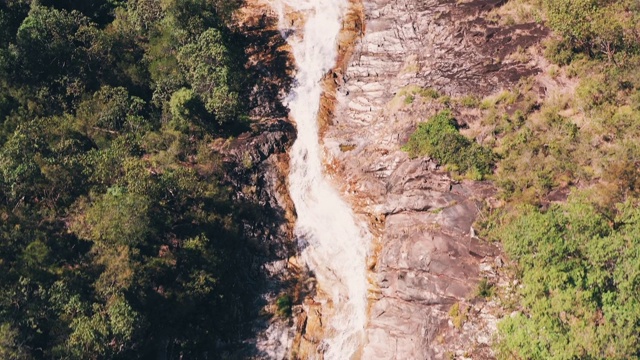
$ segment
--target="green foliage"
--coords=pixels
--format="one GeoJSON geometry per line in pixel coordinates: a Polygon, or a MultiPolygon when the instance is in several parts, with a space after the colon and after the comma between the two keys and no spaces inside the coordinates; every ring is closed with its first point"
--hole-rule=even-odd
{"type": "Polygon", "coordinates": [[[124,349],[128,342],[132,340],[134,334],[140,317],[122,297],[117,297],[108,304],[106,309],[102,306],[94,306],[91,310],[92,315],[84,315],[76,317],[72,322],[70,326],[72,331],[67,344],[69,354],[75,357],[83,357],[90,354],[95,357],[100,356],[113,357],[124,349]]]}
{"type": "Polygon", "coordinates": [[[24,359],[28,358],[26,350],[21,346],[20,341],[20,335],[18,331],[8,323],[2,323],[0,326],[0,356],[4,359],[24,359]]]}
{"type": "Polygon", "coordinates": [[[186,132],[189,128],[190,120],[200,120],[203,114],[201,101],[197,95],[190,89],[182,88],[173,94],[170,101],[170,112],[172,116],[172,120],[169,124],[172,128],[186,132]]]}
{"type": "Polygon", "coordinates": [[[77,12],[69,12],[35,5],[17,30],[15,47],[10,48],[13,62],[11,79],[17,83],[42,86],[40,96],[46,96],[63,106],[67,105],[69,99],[79,96],[85,92],[91,81],[88,74],[91,61],[89,57],[88,48],[93,38],[92,26],[87,19],[77,12]]]}
{"type": "Polygon", "coordinates": [[[476,143],[469,140],[459,133],[454,119],[449,111],[442,111],[428,121],[420,124],[403,148],[411,157],[426,156],[432,157],[442,164],[462,173],[470,172],[481,178],[491,173],[494,157],[492,152],[476,143]]]}
{"type": "MultiPolygon", "coordinates": [[[[77,114],[78,120],[82,121],[84,126],[98,128],[104,131],[120,131],[125,130],[129,132],[135,132],[138,130],[147,130],[138,128],[144,123],[145,119],[141,118],[145,107],[145,101],[135,96],[130,96],[127,90],[122,87],[116,87],[104,86],[100,90],[93,94],[92,98],[81,103],[78,108],[77,114]]],[[[90,128],[84,130],[90,133],[90,128]]]]}
{"type": "Polygon", "coordinates": [[[535,108],[526,104],[523,98],[531,97],[531,91],[520,87],[514,105],[521,113],[508,116],[505,102],[491,98],[486,100],[487,116],[483,125],[491,126],[495,153],[499,155],[495,177],[505,203],[483,219],[484,235],[495,240],[501,240],[508,255],[515,263],[515,275],[519,281],[516,299],[520,311],[501,321],[495,349],[499,359],[634,359],[640,354],[640,343],[637,336],[640,313],[636,294],[639,281],[637,268],[638,236],[638,168],[636,159],[639,154],[635,139],[639,136],[640,115],[636,95],[640,82],[638,50],[638,3],[631,1],[580,1],[544,0],[544,8],[548,23],[558,36],[546,44],[545,56],[557,65],[549,74],[567,75],[579,83],[575,91],[565,88],[568,93],[551,93],[535,108]]]}
{"type": "Polygon", "coordinates": [[[178,60],[186,75],[187,80],[191,85],[193,92],[199,96],[207,111],[213,116],[217,123],[221,125],[238,115],[239,103],[236,80],[231,70],[230,56],[227,49],[223,43],[221,32],[215,29],[209,29],[202,33],[195,42],[184,46],[178,54],[178,60]]]}
{"type": "Polygon", "coordinates": [[[290,296],[288,294],[284,293],[279,296],[276,300],[277,312],[278,315],[284,317],[290,317],[292,312],[292,300],[290,296]]]}
{"type": "Polygon", "coordinates": [[[598,6],[598,0],[580,0],[576,1],[554,0],[548,0],[545,3],[550,25],[555,31],[569,38],[571,42],[583,43],[589,41],[592,35],[591,25],[589,19],[593,17],[598,6]]]}
{"type": "Polygon", "coordinates": [[[33,189],[35,184],[41,177],[41,173],[40,168],[35,161],[34,152],[35,152],[33,139],[30,139],[24,131],[18,130],[5,144],[0,152],[0,165],[1,183],[3,186],[3,193],[11,200],[16,201],[21,198],[28,195],[33,189]]]}
{"type": "Polygon", "coordinates": [[[414,102],[415,98],[415,96],[410,94],[411,95],[406,95],[404,99],[404,103],[407,105],[412,104],[414,102]]]}
{"type": "MultiPolygon", "coordinates": [[[[573,49],[581,50],[592,56],[600,54],[606,55],[609,61],[613,61],[616,53],[622,51],[636,51],[640,42],[637,36],[637,26],[640,13],[634,1],[609,1],[587,0],[572,1],[560,0],[545,0],[545,7],[550,27],[564,38],[573,49]]],[[[570,57],[566,49],[553,49],[549,51],[558,55],[558,60],[566,61],[570,57]]]]}
{"type": "Polygon", "coordinates": [[[135,96],[130,96],[127,90],[122,87],[116,87],[104,86],[94,94],[91,98],[86,100],[79,104],[76,115],[76,121],[78,129],[87,134],[95,143],[100,148],[107,147],[110,142],[119,135],[125,133],[132,135],[142,134],[145,130],[149,130],[151,127],[150,121],[143,116],[145,107],[145,101],[135,96]]]}
{"type": "Polygon", "coordinates": [[[82,209],[84,216],[71,226],[71,230],[77,233],[80,237],[98,244],[103,244],[111,246],[120,245],[134,246],[143,242],[150,232],[149,206],[149,200],[142,195],[129,193],[124,188],[116,187],[111,187],[87,209],[82,209]]]}
{"type": "Polygon", "coordinates": [[[479,106],[480,102],[478,98],[476,96],[472,95],[467,95],[458,100],[461,106],[468,108],[475,108],[479,106]]]}
{"type": "Polygon", "coordinates": [[[503,240],[506,251],[517,263],[522,276],[522,305],[526,308],[527,314],[508,318],[500,325],[500,339],[498,348],[502,358],[520,357],[534,359],[601,358],[623,359],[635,357],[640,348],[636,334],[640,323],[640,312],[635,294],[640,272],[632,270],[637,262],[637,244],[640,214],[631,201],[621,204],[613,221],[591,204],[576,196],[567,205],[553,206],[545,212],[529,207],[523,207],[515,218],[497,231],[496,235],[503,240]]]}
{"type": "Polygon", "coordinates": [[[219,133],[233,133],[245,117],[241,99],[249,90],[241,88],[241,62],[235,57],[245,51],[227,24],[239,1],[179,0],[152,0],[28,1],[1,2],[0,10],[0,274],[0,359],[54,359],[218,358],[218,343],[236,344],[245,328],[256,285],[246,274],[252,260],[241,224],[252,204],[240,204],[220,180],[223,169],[210,144],[219,133]]]}
{"type": "MultiPolygon", "coordinates": [[[[639,58],[630,56],[624,64],[615,65],[601,60],[579,61],[586,63],[579,67],[579,83],[574,94],[555,95],[546,100],[537,111],[515,113],[511,116],[505,114],[506,108],[500,104],[486,115],[485,125],[493,127],[495,151],[500,157],[496,172],[497,183],[501,186],[503,199],[539,205],[552,190],[580,182],[588,182],[598,178],[608,183],[605,187],[612,190],[608,194],[602,193],[603,198],[621,200],[621,192],[635,194],[635,187],[618,186],[612,183],[623,184],[609,176],[612,168],[623,167],[631,153],[635,153],[635,146],[626,140],[638,136],[639,112],[633,108],[632,94],[640,82],[637,70],[639,58]]],[[[629,179],[626,175],[619,174],[618,179],[629,179]]],[[[521,91],[525,99],[531,95],[521,91]]],[[[522,101],[517,107],[525,106],[522,101]]],[[[634,184],[625,180],[629,186],[634,184]]]]}
{"type": "Polygon", "coordinates": [[[432,88],[424,88],[419,90],[418,94],[423,97],[426,98],[436,99],[440,97],[440,95],[438,91],[432,88]]]}
{"type": "Polygon", "coordinates": [[[484,298],[488,298],[492,296],[493,294],[494,288],[493,290],[494,285],[487,280],[487,278],[482,278],[484,279],[481,279],[478,285],[477,294],[480,297],[484,298]]]}
{"type": "Polygon", "coordinates": [[[544,55],[548,59],[553,63],[559,65],[568,65],[573,59],[575,55],[571,46],[568,41],[563,41],[555,39],[551,39],[546,42],[544,55]]]}
{"type": "Polygon", "coordinates": [[[449,311],[449,315],[451,318],[453,325],[456,329],[461,329],[468,317],[468,307],[464,305],[461,305],[458,301],[452,305],[449,311]]]}
{"type": "Polygon", "coordinates": [[[423,88],[417,85],[412,84],[404,87],[396,94],[396,98],[402,98],[403,105],[409,105],[413,103],[417,96],[427,100],[439,99],[440,95],[436,89],[430,88],[423,88]]]}

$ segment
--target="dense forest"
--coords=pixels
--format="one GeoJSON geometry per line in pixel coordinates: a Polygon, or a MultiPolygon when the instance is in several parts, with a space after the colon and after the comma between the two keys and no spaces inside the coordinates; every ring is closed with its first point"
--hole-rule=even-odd
{"type": "Polygon", "coordinates": [[[240,255],[243,235],[237,218],[241,212],[228,187],[220,182],[220,160],[208,145],[214,137],[230,137],[247,127],[243,42],[228,26],[235,0],[91,0],[85,1],[11,0],[0,2],[0,359],[215,358],[215,349],[234,339],[246,313],[243,284],[235,270],[244,265],[240,255]]]}
{"type": "Polygon", "coordinates": [[[528,5],[534,17],[543,18],[554,33],[545,45],[545,56],[550,62],[548,75],[570,85],[549,90],[543,102],[537,104],[531,103],[526,81],[521,83],[514,103],[522,102],[522,111],[514,116],[501,116],[498,104],[493,119],[499,139],[493,144],[500,156],[495,177],[506,205],[492,214],[486,222],[489,237],[502,241],[506,251],[515,262],[514,274],[519,282],[510,301],[515,312],[501,323],[497,345],[498,355],[505,359],[630,359],[640,357],[640,207],[640,161],[640,5],[638,1],[584,0],[579,1],[545,0],[539,1],[519,2],[520,6],[528,5]]]}

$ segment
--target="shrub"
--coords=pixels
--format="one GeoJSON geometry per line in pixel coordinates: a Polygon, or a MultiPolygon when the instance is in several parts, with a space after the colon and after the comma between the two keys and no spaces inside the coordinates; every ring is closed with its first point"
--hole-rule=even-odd
{"type": "Polygon", "coordinates": [[[405,96],[404,103],[408,105],[413,103],[415,99],[415,96],[411,94],[405,96]]]}
{"type": "Polygon", "coordinates": [[[487,280],[487,278],[482,278],[478,285],[477,294],[479,297],[486,298],[493,296],[494,289],[494,285],[487,280]]]}
{"type": "Polygon", "coordinates": [[[437,99],[441,96],[436,89],[430,88],[423,88],[417,85],[413,84],[412,85],[408,85],[403,88],[398,92],[397,96],[404,97],[404,103],[407,105],[412,104],[417,96],[419,96],[424,99],[437,99]]]}
{"type": "Polygon", "coordinates": [[[450,111],[446,110],[439,113],[425,123],[420,124],[403,148],[412,157],[429,156],[435,159],[441,164],[455,169],[461,173],[470,172],[476,174],[481,178],[491,173],[494,160],[494,155],[492,151],[479,145],[460,134],[450,111]]]}
{"type": "Polygon", "coordinates": [[[557,65],[568,65],[573,59],[574,54],[570,44],[568,42],[561,40],[553,39],[546,42],[546,46],[544,50],[544,56],[548,59],[553,63],[557,65]]]}
{"type": "Polygon", "coordinates": [[[173,93],[169,103],[172,120],[169,125],[175,129],[185,132],[188,130],[190,122],[195,115],[196,112],[193,110],[197,107],[198,99],[194,92],[190,89],[183,88],[173,93]]]}
{"type": "Polygon", "coordinates": [[[451,97],[447,95],[445,95],[438,98],[438,100],[439,102],[448,107],[450,106],[451,102],[451,97]]]}
{"type": "Polygon", "coordinates": [[[638,46],[638,38],[635,34],[637,30],[637,10],[628,10],[632,7],[623,1],[578,0],[574,1],[560,0],[545,0],[545,5],[550,27],[565,38],[568,46],[559,52],[565,60],[570,49],[581,50],[593,57],[599,54],[606,55],[609,62],[613,60],[616,53],[632,50],[638,46]]]}
{"type": "Polygon", "coordinates": [[[282,317],[290,317],[292,313],[292,300],[290,296],[288,294],[284,293],[279,296],[276,300],[277,312],[278,315],[282,317]]]}
{"type": "Polygon", "coordinates": [[[577,98],[584,109],[589,110],[602,105],[608,102],[614,101],[615,95],[615,89],[608,82],[606,77],[602,75],[598,76],[593,76],[583,79],[576,90],[576,94],[577,98]]]}
{"type": "Polygon", "coordinates": [[[472,95],[466,95],[459,100],[460,105],[467,108],[473,108],[478,107],[480,102],[478,98],[476,96],[472,95]]]}
{"type": "Polygon", "coordinates": [[[465,305],[461,306],[459,302],[455,302],[457,303],[453,304],[449,311],[449,315],[455,328],[461,329],[464,323],[467,319],[468,308],[465,305]]]}
{"type": "Polygon", "coordinates": [[[425,98],[427,98],[436,99],[440,97],[440,95],[437,90],[436,90],[432,88],[425,88],[420,91],[420,95],[425,98]]]}

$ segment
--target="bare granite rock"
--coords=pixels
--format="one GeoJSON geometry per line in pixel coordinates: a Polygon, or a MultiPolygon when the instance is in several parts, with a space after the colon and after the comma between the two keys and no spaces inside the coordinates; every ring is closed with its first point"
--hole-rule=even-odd
{"type": "Polygon", "coordinates": [[[500,250],[493,245],[478,239],[472,227],[483,199],[495,193],[491,183],[453,180],[433,160],[426,158],[411,159],[400,149],[416,126],[438,110],[438,106],[406,106],[398,94],[407,87],[434,88],[441,94],[456,96],[470,93],[483,96],[513,85],[521,78],[539,72],[534,64],[525,64],[510,60],[509,56],[520,46],[525,48],[540,41],[548,31],[536,23],[501,27],[489,23],[482,18],[487,11],[502,4],[501,0],[478,0],[463,2],[440,0],[363,0],[366,19],[364,33],[347,66],[338,67],[332,76],[337,87],[337,106],[332,120],[323,131],[327,162],[339,186],[361,216],[369,219],[376,239],[371,260],[370,318],[366,330],[367,340],[362,352],[362,359],[432,359],[450,357],[493,358],[489,347],[497,318],[489,309],[493,304],[474,300],[479,279],[494,276],[493,268],[501,264],[500,250]],[[459,320],[453,321],[449,312],[454,303],[460,311],[459,320]]]}

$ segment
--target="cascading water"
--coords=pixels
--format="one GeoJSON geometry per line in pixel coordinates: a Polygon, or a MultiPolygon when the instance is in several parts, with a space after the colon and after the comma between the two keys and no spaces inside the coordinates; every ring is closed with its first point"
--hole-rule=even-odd
{"type": "Polygon", "coordinates": [[[291,168],[289,179],[290,193],[295,205],[297,214],[296,233],[301,249],[302,258],[315,274],[320,289],[327,295],[331,308],[331,317],[325,321],[326,336],[324,358],[345,360],[355,356],[362,344],[366,322],[367,300],[366,260],[370,237],[364,222],[358,220],[351,209],[329,182],[323,173],[322,154],[319,140],[317,119],[322,91],[321,80],[335,64],[337,56],[337,38],[341,28],[341,21],[349,0],[271,0],[280,17],[279,27],[285,37],[290,31],[291,22],[287,14],[294,12],[302,14],[304,19],[304,29],[288,37],[297,64],[296,85],[287,99],[290,115],[296,121],[298,136],[290,152],[291,168]]]}

